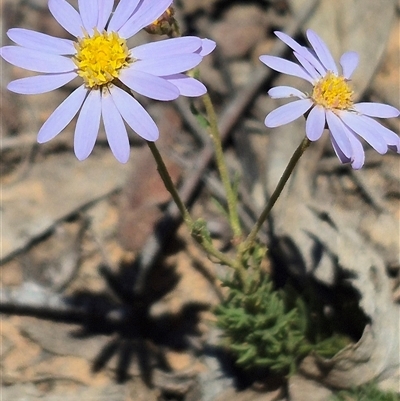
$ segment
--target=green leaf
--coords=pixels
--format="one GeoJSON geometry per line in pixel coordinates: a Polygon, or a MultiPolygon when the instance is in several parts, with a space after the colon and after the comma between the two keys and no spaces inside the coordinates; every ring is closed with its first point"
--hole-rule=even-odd
{"type": "Polygon", "coordinates": [[[239,365],[244,365],[248,363],[252,360],[253,360],[256,355],[257,355],[256,348],[253,346],[249,346],[248,350],[235,362],[239,365]]]}

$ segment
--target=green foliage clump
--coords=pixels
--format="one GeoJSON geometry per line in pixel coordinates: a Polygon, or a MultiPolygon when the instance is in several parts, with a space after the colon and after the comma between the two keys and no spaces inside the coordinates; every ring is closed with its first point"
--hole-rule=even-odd
{"type": "Polygon", "coordinates": [[[222,328],[223,344],[233,355],[238,365],[247,370],[265,368],[278,375],[290,376],[295,372],[300,361],[306,356],[312,352],[323,358],[330,358],[352,342],[351,338],[336,331],[334,325],[324,316],[323,303],[319,300],[311,287],[304,289],[302,295],[287,282],[283,288],[276,289],[270,275],[265,271],[261,267],[266,255],[266,249],[260,245],[255,245],[251,251],[243,255],[242,264],[243,268],[236,270],[232,277],[222,280],[222,284],[228,288],[227,296],[223,302],[215,308],[214,312],[217,318],[217,326],[222,328]]]}
{"type": "Polygon", "coordinates": [[[283,292],[274,290],[273,284],[268,275],[260,273],[248,274],[244,285],[236,276],[231,280],[226,280],[223,284],[229,288],[229,294],[223,303],[216,308],[217,324],[223,331],[224,343],[236,358],[236,363],[246,369],[250,369],[259,367],[268,369],[279,374],[289,375],[295,372],[298,362],[312,350],[312,346],[307,342],[305,335],[307,328],[307,322],[297,306],[290,307],[286,301],[283,292]]]}
{"type": "Polygon", "coordinates": [[[348,390],[338,392],[337,394],[331,397],[330,401],[400,401],[400,396],[393,392],[385,392],[380,390],[375,383],[367,383],[367,384],[348,390]]]}

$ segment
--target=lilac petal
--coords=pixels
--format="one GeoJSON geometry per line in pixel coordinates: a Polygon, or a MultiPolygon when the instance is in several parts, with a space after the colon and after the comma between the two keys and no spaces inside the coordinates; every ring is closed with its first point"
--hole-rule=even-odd
{"type": "Polygon", "coordinates": [[[121,115],[116,107],[112,97],[108,91],[102,94],[102,116],[107,138],[111,150],[117,160],[121,163],[125,163],[128,161],[130,153],[130,146],[127,131],[121,115]]]}
{"type": "Polygon", "coordinates": [[[351,158],[348,158],[342,153],[332,135],[330,136],[331,138],[332,144],[335,144],[336,148],[334,147],[335,151],[339,158],[343,163],[351,162],[352,168],[355,169],[360,169],[363,167],[365,160],[365,154],[363,146],[361,142],[355,133],[349,128],[344,124],[342,124],[342,128],[346,135],[349,140],[352,150],[352,154],[351,158]]]}
{"type": "Polygon", "coordinates": [[[118,110],[123,118],[132,129],[141,137],[148,141],[154,141],[158,139],[159,135],[159,131],[154,121],[143,107],[131,96],[126,92],[114,85],[110,90],[113,100],[118,110]]]}
{"type": "Polygon", "coordinates": [[[201,39],[197,37],[180,37],[178,38],[168,39],[156,42],[148,43],[134,48],[130,50],[132,57],[136,59],[143,59],[150,58],[154,59],[156,54],[156,57],[165,57],[177,54],[193,53],[201,47],[201,39]]]}
{"type": "Polygon", "coordinates": [[[293,121],[305,113],[312,105],[312,101],[309,99],[301,99],[303,100],[298,100],[279,107],[267,115],[265,121],[265,125],[270,128],[280,126],[289,123],[293,121]]]}
{"type": "Polygon", "coordinates": [[[205,38],[206,39],[202,39],[202,43],[201,50],[200,48],[197,52],[203,57],[207,56],[209,54],[214,50],[216,46],[216,42],[213,41],[209,39],[205,38]]]}
{"type": "Polygon", "coordinates": [[[309,41],[322,64],[329,70],[338,76],[338,72],[336,64],[327,46],[322,40],[315,32],[310,29],[308,29],[306,33],[309,41]]]}
{"type": "Polygon", "coordinates": [[[169,57],[159,57],[155,58],[135,61],[131,66],[130,69],[160,76],[170,75],[186,71],[191,69],[197,66],[201,62],[202,58],[199,54],[179,54],[177,55],[172,55],[169,57]]]}
{"type": "Polygon", "coordinates": [[[325,121],[326,121],[324,108],[320,106],[314,106],[311,110],[306,120],[306,132],[307,138],[311,141],[315,141],[319,139],[322,135],[325,127],[325,121]]]}
{"type": "MultiPolygon", "coordinates": [[[[351,164],[353,169],[360,169],[363,167],[365,160],[365,154],[364,149],[361,142],[351,130],[349,130],[348,137],[350,141],[352,147],[353,153],[353,155],[351,159],[351,164]]],[[[345,129],[349,129],[345,126],[344,125],[345,129]]]]}
{"type": "Polygon", "coordinates": [[[340,119],[351,129],[357,134],[366,140],[378,153],[383,154],[387,153],[387,144],[384,138],[376,131],[376,127],[369,122],[374,120],[365,117],[346,111],[342,111],[339,115],[340,119]]]}
{"type": "Polygon", "coordinates": [[[129,19],[119,30],[120,37],[128,38],[134,35],[141,29],[151,24],[164,13],[171,4],[173,0],[143,0],[137,10],[129,19]]]}
{"type": "Polygon", "coordinates": [[[340,59],[340,63],[342,67],[343,75],[346,79],[350,79],[350,78],[357,66],[359,61],[359,57],[357,52],[350,51],[343,54],[340,59]]]}
{"type": "Polygon", "coordinates": [[[321,76],[311,64],[303,57],[298,53],[296,52],[293,53],[296,58],[297,58],[301,65],[308,74],[312,77],[314,82],[318,81],[321,77],[321,76]]]}
{"type": "Polygon", "coordinates": [[[93,32],[93,29],[97,26],[98,18],[98,12],[99,8],[98,4],[98,0],[78,0],[78,4],[79,10],[83,25],[85,29],[90,36],[93,32]]]}
{"type": "Polygon", "coordinates": [[[306,98],[306,95],[302,92],[295,88],[287,86],[277,86],[279,87],[274,87],[269,90],[268,93],[269,96],[274,99],[284,98],[295,97],[302,99],[306,98]]]}
{"type": "Polygon", "coordinates": [[[330,137],[333,148],[337,156],[341,163],[343,163],[343,164],[351,162],[351,158],[346,156],[342,151],[335,140],[335,138],[331,135],[330,137]]]}
{"type": "Polygon", "coordinates": [[[44,52],[61,55],[72,55],[76,53],[76,50],[74,46],[73,41],[70,40],[53,37],[49,35],[34,31],[20,28],[13,28],[7,31],[8,37],[17,44],[23,47],[44,52]]]}
{"type": "Polygon", "coordinates": [[[141,1],[139,0],[120,0],[110,20],[107,31],[118,31],[128,20],[132,15],[141,1]]]}
{"type": "Polygon", "coordinates": [[[114,5],[114,0],[98,0],[98,8],[99,12],[97,26],[98,31],[101,32],[103,31],[109,19],[113,9],[114,5]]]}
{"type": "Polygon", "coordinates": [[[3,58],[11,64],[32,71],[46,73],[54,73],[71,72],[77,68],[71,59],[63,56],[46,53],[17,46],[5,46],[0,49],[0,53],[3,58]]]}
{"type": "Polygon", "coordinates": [[[7,89],[13,92],[21,94],[39,94],[51,91],[60,87],[66,84],[75,78],[78,75],[74,72],[70,72],[68,73],[58,74],[54,74],[42,75],[24,78],[12,81],[8,84],[7,89]]]}
{"type": "Polygon", "coordinates": [[[157,76],[146,73],[146,72],[129,69],[123,69],[119,75],[119,79],[132,90],[144,96],[157,100],[166,101],[173,100],[179,97],[179,90],[171,83],[164,79],[157,76]]]}
{"type": "Polygon", "coordinates": [[[400,152],[400,138],[396,133],[389,129],[385,127],[373,119],[366,116],[359,116],[357,117],[363,119],[366,123],[370,125],[371,129],[375,132],[375,135],[381,136],[388,146],[396,148],[395,149],[395,151],[400,152]]]}
{"type": "Polygon", "coordinates": [[[398,109],[390,105],[378,103],[368,102],[364,102],[360,103],[353,104],[353,109],[360,113],[371,117],[386,118],[394,118],[399,116],[400,112],[398,109]]]}
{"type": "Polygon", "coordinates": [[[343,154],[348,158],[352,158],[352,149],[350,141],[348,138],[347,133],[348,132],[343,125],[342,121],[332,111],[328,110],[326,112],[326,118],[327,122],[331,135],[334,138],[335,142],[340,149],[343,154]]]}
{"type": "Polygon", "coordinates": [[[101,90],[91,90],[86,99],[79,114],[76,126],[74,138],[74,149],[76,157],[80,160],[86,159],[92,151],[95,144],[99,129],[101,112],[101,90]]]}
{"type": "Polygon", "coordinates": [[[207,91],[206,87],[199,81],[191,77],[189,77],[184,74],[177,74],[173,75],[162,77],[172,84],[178,88],[180,95],[190,97],[195,97],[199,96],[204,95],[207,91]]]}
{"type": "Polygon", "coordinates": [[[311,52],[306,48],[297,43],[297,42],[285,33],[278,31],[274,31],[275,35],[296,52],[304,58],[309,61],[309,62],[319,73],[322,77],[326,74],[326,70],[312,52],[311,52]]]}
{"type": "Polygon", "coordinates": [[[80,37],[83,35],[82,26],[82,21],[78,13],[67,1],[63,0],[49,0],[48,5],[50,11],[59,24],[68,32],[76,37],[80,37]]]}
{"type": "Polygon", "coordinates": [[[45,122],[39,131],[37,138],[38,143],[44,143],[50,140],[60,133],[70,122],[79,110],[87,94],[88,90],[82,85],[69,95],[56,109],[45,122]]]}
{"type": "Polygon", "coordinates": [[[292,62],[278,57],[266,55],[263,55],[258,58],[262,62],[270,68],[279,72],[289,75],[295,76],[306,80],[311,83],[315,82],[302,67],[292,62]]]}

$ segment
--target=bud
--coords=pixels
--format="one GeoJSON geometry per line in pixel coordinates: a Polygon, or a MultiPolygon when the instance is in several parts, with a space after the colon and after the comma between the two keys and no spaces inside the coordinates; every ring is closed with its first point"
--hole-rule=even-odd
{"type": "Polygon", "coordinates": [[[179,25],[174,17],[175,11],[171,5],[160,17],[151,24],[144,28],[146,32],[152,34],[163,35],[167,35],[170,37],[176,37],[180,36],[179,25]]]}

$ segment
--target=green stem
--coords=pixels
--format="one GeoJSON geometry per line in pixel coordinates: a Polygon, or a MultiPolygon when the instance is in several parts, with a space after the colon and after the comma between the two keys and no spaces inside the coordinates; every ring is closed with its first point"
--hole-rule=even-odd
{"type": "Polygon", "coordinates": [[[222,264],[230,267],[234,269],[235,270],[239,270],[239,269],[236,262],[225,254],[216,249],[213,245],[202,237],[200,238],[196,238],[196,239],[207,253],[209,256],[213,256],[222,264]]]}
{"type": "MultiPolygon", "coordinates": [[[[160,175],[167,190],[168,190],[177,206],[184,220],[191,232],[193,232],[194,222],[190,215],[188,210],[181,199],[177,190],[170,176],[160,153],[154,142],[147,141],[148,146],[150,149],[157,164],[157,168],[160,175]]],[[[198,235],[200,236],[195,236],[196,241],[199,243],[208,254],[216,258],[223,264],[231,267],[237,270],[238,268],[235,261],[216,249],[204,236],[198,235]]]]}
{"type": "Polygon", "coordinates": [[[171,178],[163,160],[161,155],[158,150],[154,142],[147,141],[148,146],[150,149],[157,164],[157,169],[162,179],[167,190],[168,190],[177,206],[181,214],[183,219],[191,231],[193,227],[194,222],[190,215],[188,210],[185,205],[181,199],[177,190],[171,178]]]}
{"type": "Polygon", "coordinates": [[[286,184],[296,165],[302,155],[309,145],[310,141],[305,137],[292,156],[287,166],[276,187],[267,204],[252,229],[250,233],[246,239],[241,245],[241,253],[242,255],[251,248],[259,231],[266,220],[271,210],[275,204],[282,192],[282,191],[286,184]]]}
{"type": "Polygon", "coordinates": [[[213,142],[216,161],[222,183],[224,187],[227,199],[229,218],[230,224],[235,238],[239,238],[242,234],[242,231],[239,217],[237,209],[237,198],[233,190],[229,177],[228,171],[220,137],[216,114],[211,99],[207,92],[203,97],[203,103],[204,103],[210,126],[209,128],[209,132],[213,142]]]}

